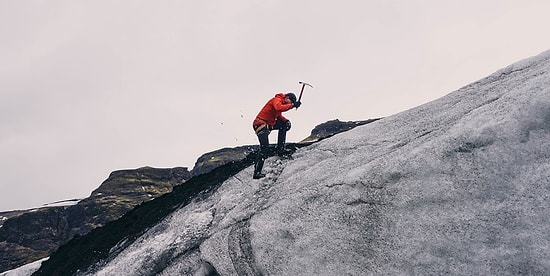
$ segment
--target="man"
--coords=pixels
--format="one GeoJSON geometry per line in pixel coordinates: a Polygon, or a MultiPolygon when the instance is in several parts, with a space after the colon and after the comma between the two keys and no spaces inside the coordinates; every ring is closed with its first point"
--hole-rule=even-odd
{"type": "Polygon", "coordinates": [[[267,158],[269,149],[269,143],[268,136],[273,129],[278,130],[277,151],[278,155],[283,155],[289,153],[287,149],[285,149],[286,133],[291,127],[290,121],[282,115],[282,112],[288,111],[294,107],[298,108],[301,104],[301,102],[297,101],[294,93],[280,93],[268,101],[259,113],[253,122],[253,127],[255,132],[258,137],[260,144],[260,150],[257,156],[254,168],[254,173],[253,178],[258,179],[266,176],[262,172],[265,158],[267,158]]]}

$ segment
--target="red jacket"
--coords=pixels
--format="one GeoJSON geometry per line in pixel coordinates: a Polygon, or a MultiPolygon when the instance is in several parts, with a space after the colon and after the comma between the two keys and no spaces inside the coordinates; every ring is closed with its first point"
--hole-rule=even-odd
{"type": "Polygon", "coordinates": [[[253,125],[259,125],[263,123],[257,119],[267,122],[266,123],[271,126],[275,125],[276,119],[278,119],[284,122],[288,121],[281,113],[287,111],[293,108],[293,103],[284,104],[285,94],[280,93],[275,95],[275,97],[268,101],[259,113],[253,123],[253,125]]]}

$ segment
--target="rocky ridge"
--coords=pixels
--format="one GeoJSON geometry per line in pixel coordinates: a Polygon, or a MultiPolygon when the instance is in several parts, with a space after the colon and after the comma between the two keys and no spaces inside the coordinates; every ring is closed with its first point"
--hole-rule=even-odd
{"type": "Polygon", "coordinates": [[[190,176],[190,172],[185,168],[180,167],[168,169],[145,167],[140,169],[115,171],[86,199],[68,201],[71,205],[66,205],[61,202],[44,207],[28,210],[22,210],[0,213],[0,272],[18,267],[48,256],[60,246],[76,236],[85,235],[93,229],[119,218],[137,205],[155,198],[172,190],[174,186],[184,183],[190,176]]]}

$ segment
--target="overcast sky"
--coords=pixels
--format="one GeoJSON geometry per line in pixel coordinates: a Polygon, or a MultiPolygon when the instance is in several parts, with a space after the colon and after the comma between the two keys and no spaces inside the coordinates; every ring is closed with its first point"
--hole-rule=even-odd
{"type": "MultiPolygon", "coordinates": [[[[294,142],[307,137],[313,127],[328,120],[360,120],[391,115],[438,98],[512,63],[550,49],[550,39],[548,35],[550,0],[466,0],[458,1],[426,0],[397,1],[343,0],[334,1],[304,0],[163,1],[105,0],[84,1],[66,0],[31,1],[0,0],[0,210],[25,209],[60,200],[86,197],[115,170],[142,167],[192,167],[201,154],[221,148],[258,143],[250,124],[262,106],[276,93],[301,90],[298,81],[310,82],[315,89],[305,89],[302,108],[284,113],[294,123],[287,140],[294,142]]],[[[273,143],[276,139],[276,133],[269,137],[273,143]]]]}

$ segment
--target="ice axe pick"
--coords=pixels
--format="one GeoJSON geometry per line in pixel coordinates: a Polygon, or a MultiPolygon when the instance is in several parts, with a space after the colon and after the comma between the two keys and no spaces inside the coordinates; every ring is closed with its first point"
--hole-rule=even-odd
{"type": "MultiPolygon", "coordinates": [[[[313,88],[313,86],[307,83],[299,81],[301,82],[298,83],[302,85],[301,90],[298,101],[301,101],[302,96],[305,86],[309,86],[309,87],[313,88]]],[[[298,107],[295,108],[298,109],[298,107]]]]}

